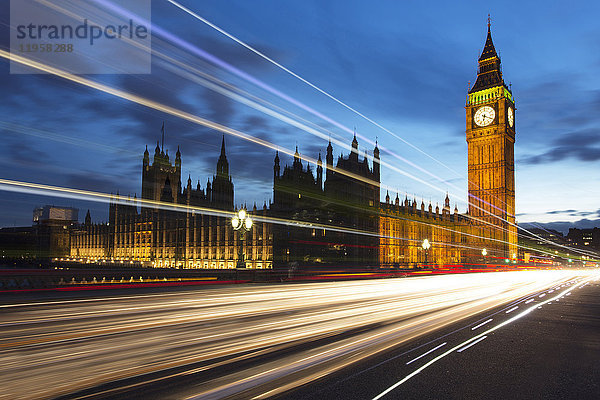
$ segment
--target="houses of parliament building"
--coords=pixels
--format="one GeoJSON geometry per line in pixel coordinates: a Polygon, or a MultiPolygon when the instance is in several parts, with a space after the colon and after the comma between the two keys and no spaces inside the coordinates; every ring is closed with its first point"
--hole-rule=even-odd
{"type": "Polygon", "coordinates": [[[465,106],[468,153],[468,211],[461,215],[447,195],[441,206],[396,195],[393,200],[387,192],[382,203],[380,185],[381,169],[379,148],[375,144],[371,163],[366,155],[361,159],[357,137],[353,138],[350,153],[334,161],[333,145],[329,142],[324,163],[319,153],[315,170],[304,164],[297,147],[292,166],[282,166],[279,154],[275,154],[273,166],[273,200],[247,211],[255,222],[245,235],[233,229],[231,221],[234,211],[234,184],[230,175],[224,137],[214,176],[202,187],[199,181],[194,187],[190,177],[182,185],[181,174],[182,155],[178,149],[173,163],[158,143],[151,158],[147,148],[143,155],[141,201],[115,195],[109,207],[109,222],[100,224],[92,223],[89,211],[84,222],[71,232],[69,257],[91,260],[123,260],[156,267],[202,268],[289,268],[320,265],[337,266],[386,267],[444,266],[481,259],[483,248],[493,258],[515,258],[517,251],[517,234],[515,222],[514,144],[515,136],[515,104],[511,89],[504,83],[500,59],[495,49],[488,22],[487,38],[478,63],[477,79],[468,92],[465,106]],[[432,245],[429,249],[422,246],[425,239],[432,245]]]}

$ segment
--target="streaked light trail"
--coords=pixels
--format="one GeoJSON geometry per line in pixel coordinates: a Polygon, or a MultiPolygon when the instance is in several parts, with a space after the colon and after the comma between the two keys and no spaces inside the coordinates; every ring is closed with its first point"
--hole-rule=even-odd
{"type": "MultiPolygon", "coordinates": [[[[484,280],[480,274],[435,276],[401,279],[283,285],[253,285],[138,296],[128,293],[122,297],[111,294],[109,301],[99,295],[92,299],[5,304],[0,315],[0,383],[7,398],[45,398],[59,396],[94,387],[108,397],[113,389],[97,386],[121,379],[131,378],[129,385],[133,388],[147,383],[146,376],[154,382],[197,372],[198,385],[188,388],[174,389],[178,398],[220,398],[232,395],[247,397],[275,395],[444,326],[573,279],[585,279],[590,273],[575,271],[525,271],[486,274],[484,280]],[[209,379],[209,371],[226,365],[225,373],[209,379]]],[[[490,329],[472,340],[489,334],[490,329]]],[[[454,351],[469,343],[461,343],[454,351]]]]}
{"type": "Polygon", "coordinates": [[[567,294],[570,294],[574,289],[583,287],[592,280],[598,280],[598,272],[594,271],[590,271],[584,276],[583,281],[567,289],[556,296],[534,305],[517,314],[511,318],[463,342],[431,360],[384,391],[371,400],[379,400],[398,387],[422,371],[453,352],[461,349],[461,351],[482,340],[491,333],[509,324],[510,324],[547,304],[567,294]]]}

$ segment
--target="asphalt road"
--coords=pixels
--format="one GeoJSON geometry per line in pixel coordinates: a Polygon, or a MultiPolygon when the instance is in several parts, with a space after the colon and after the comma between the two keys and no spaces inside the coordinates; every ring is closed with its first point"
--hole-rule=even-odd
{"type": "Polygon", "coordinates": [[[600,399],[600,283],[596,280],[582,287],[566,284],[531,296],[473,319],[463,321],[377,356],[278,397],[283,399],[528,399],[600,399]]]}
{"type": "MultiPolygon", "coordinates": [[[[498,328],[493,328],[564,290],[575,290],[572,294],[539,309],[543,314],[591,287],[576,288],[591,277],[589,272],[564,271],[528,271],[304,284],[243,285],[205,289],[85,294],[84,298],[5,299],[0,308],[0,398],[15,399],[36,398],[134,398],[155,399],[270,398],[373,398],[426,362],[458,345],[464,346],[485,332],[485,339],[460,353],[452,352],[390,392],[389,396],[421,398],[447,398],[453,395],[450,391],[437,392],[441,375],[449,374],[463,384],[459,369],[481,364],[479,358],[461,363],[510,330],[539,313],[536,309],[514,322],[498,328]],[[429,373],[445,367],[421,382],[429,373]],[[424,385],[432,392],[425,396],[424,385]]],[[[493,348],[487,360],[520,352],[503,345],[493,348]]],[[[490,397],[480,390],[491,385],[483,380],[472,383],[473,398],[490,397]]],[[[499,360],[496,367],[513,365],[507,359],[499,360]]],[[[526,363],[514,367],[524,375],[526,363]]]]}

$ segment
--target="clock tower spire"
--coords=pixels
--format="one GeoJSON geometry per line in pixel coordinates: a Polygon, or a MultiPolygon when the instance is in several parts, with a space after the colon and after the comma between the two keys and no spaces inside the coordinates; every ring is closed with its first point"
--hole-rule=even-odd
{"type": "Polygon", "coordinates": [[[488,15],[488,31],[483,50],[479,58],[476,83],[468,90],[465,108],[466,112],[466,138],[468,145],[468,180],[469,214],[472,218],[479,237],[474,245],[478,247],[496,250],[496,256],[512,259],[517,253],[517,230],[515,224],[515,192],[514,159],[515,126],[514,114],[515,104],[511,89],[504,83],[500,60],[492,40],[490,21],[488,15]]]}

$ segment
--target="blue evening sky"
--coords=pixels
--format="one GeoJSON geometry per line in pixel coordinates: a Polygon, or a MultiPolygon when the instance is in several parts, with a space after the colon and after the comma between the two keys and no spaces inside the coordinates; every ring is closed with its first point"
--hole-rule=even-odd
{"type": "MultiPolygon", "coordinates": [[[[373,151],[367,140],[379,139],[383,160],[396,169],[382,167],[382,184],[390,189],[390,195],[442,202],[447,190],[462,213],[466,210],[466,150],[464,105],[468,81],[475,82],[478,58],[485,42],[487,15],[491,14],[493,39],[502,61],[505,82],[511,83],[516,102],[516,202],[518,222],[580,221],[580,226],[599,218],[600,176],[600,29],[597,17],[600,7],[596,2],[522,1],[518,2],[444,1],[204,1],[180,0],[182,4],[271,57],[427,153],[428,157],[304,84],[164,0],[152,0],[152,23],[234,66],[248,74],[359,134],[359,151],[373,151]]],[[[0,83],[3,95],[0,104],[0,178],[132,195],[140,192],[142,154],[147,144],[152,155],[164,120],[166,127],[166,147],[173,159],[179,144],[183,158],[182,180],[185,185],[188,174],[204,188],[208,177],[214,175],[222,133],[57,78],[43,75],[10,75],[7,61],[0,61],[0,83]]],[[[93,79],[270,141],[284,150],[299,146],[300,152],[314,158],[327,147],[327,142],[213,91],[175,73],[162,61],[154,56],[151,75],[89,75],[93,79]]],[[[273,150],[227,135],[227,154],[235,187],[235,201],[261,205],[271,198],[273,150]]],[[[350,143],[352,134],[182,49],[179,45],[156,38],[153,48],[316,124],[326,133],[350,143]]],[[[96,222],[107,219],[107,205],[2,191],[0,195],[0,226],[30,225],[32,208],[37,205],[50,204],[80,207],[80,219],[89,207],[96,222]]],[[[1,1],[0,31],[3,50],[8,48],[8,0],[1,1]]],[[[334,146],[335,157],[348,150],[334,146]]],[[[283,163],[291,163],[291,156],[282,156],[283,163]]]]}

